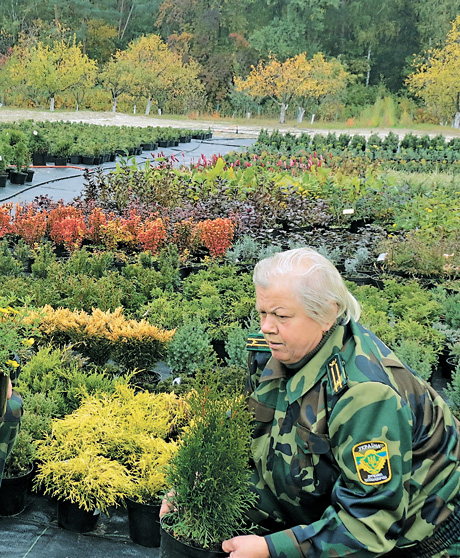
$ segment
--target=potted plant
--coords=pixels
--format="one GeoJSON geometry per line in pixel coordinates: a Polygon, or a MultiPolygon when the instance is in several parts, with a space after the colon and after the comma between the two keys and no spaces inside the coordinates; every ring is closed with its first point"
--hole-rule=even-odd
{"type": "Polygon", "coordinates": [[[166,486],[165,475],[165,468],[177,449],[177,444],[173,441],[166,441],[157,437],[146,436],[141,438],[141,452],[132,460],[130,471],[133,481],[127,494],[126,503],[128,512],[129,534],[132,541],[145,547],[158,547],[160,543],[160,532],[159,513],[161,505],[161,498],[166,486]]]}
{"type": "Polygon", "coordinates": [[[70,153],[73,143],[71,139],[65,136],[58,139],[55,143],[52,150],[53,150],[54,162],[55,166],[66,166],[70,153]]]}
{"type": "Polygon", "coordinates": [[[33,130],[33,131],[29,139],[29,148],[32,155],[32,161],[34,166],[46,166],[47,158],[48,153],[50,148],[50,142],[44,130],[33,130]]]}
{"type": "Polygon", "coordinates": [[[12,159],[16,170],[10,172],[10,179],[13,184],[23,185],[27,178],[27,172],[24,172],[24,167],[26,162],[27,150],[27,145],[25,141],[19,141],[12,146],[13,153],[12,154],[12,159]]]}
{"type": "Polygon", "coordinates": [[[26,182],[32,182],[35,172],[34,170],[30,168],[32,164],[32,158],[30,152],[26,152],[24,163],[22,170],[22,172],[25,172],[27,176],[26,177],[26,182]]]}
{"type": "MultiPolygon", "coordinates": [[[[81,532],[94,529],[99,512],[108,512],[110,507],[124,505],[126,497],[130,497],[136,502],[148,504],[159,503],[165,484],[161,467],[175,449],[175,443],[163,439],[174,437],[176,428],[185,415],[184,406],[174,394],[153,394],[136,391],[120,381],[116,386],[114,393],[101,393],[85,397],[80,407],[71,414],[53,421],[51,433],[39,442],[36,456],[38,463],[34,485],[58,500],[58,522],[64,528],[81,532]],[[79,517],[78,524],[71,525],[68,507],[73,507],[72,515],[79,517]],[[150,471],[155,464],[160,467],[150,471]]],[[[155,527],[151,521],[151,529],[155,527]]]]}
{"type": "Polygon", "coordinates": [[[13,449],[10,454],[5,463],[2,482],[0,488],[0,516],[7,516],[16,515],[20,513],[24,510],[29,482],[33,472],[33,466],[35,451],[32,436],[26,429],[21,428],[18,433],[13,449]]]}
{"type": "Polygon", "coordinates": [[[23,396],[24,414],[21,420],[21,427],[12,451],[5,463],[2,483],[0,489],[0,515],[16,515],[24,510],[31,477],[34,471],[35,455],[35,441],[42,439],[50,431],[52,419],[59,414],[59,402],[53,394],[35,393],[25,393],[23,396]]]}
{"type": "Polygon", "coordinates": [[[1,141],[0,146],[0,187],[5,187],[7,181],[9,177],[9,166],[11,161],[12,155],[12,147],[6,141],[1,141]]]}
{"type": "Polygon", "coordinates": [[[198,381],[189,398],[191,419],[180,441],[178,449],[167,468],[166,479],[171,490],[167,497],[172,511],[162,517],[161,556],[165,558],[175,558],[179,556],[197,557],[205,548],[208,556],[227,556],[220,550],[223,540],[249,531],[244,512],[254,504],[255,495],[249,491],[249,469],[251,417],[246,405],[244,396],[237,390],[224,387],[215,372],[206,372],[198,381]]]}

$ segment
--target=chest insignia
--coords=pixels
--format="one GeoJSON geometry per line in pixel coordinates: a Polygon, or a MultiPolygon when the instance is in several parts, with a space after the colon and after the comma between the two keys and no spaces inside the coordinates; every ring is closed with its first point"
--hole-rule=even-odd
{"type": "Polygon", "coordinates": [[[331,388],[334,394],[338,394],[346,388],[347,384],[347,376],[343,366],[342,361],[339,355],[335,354],[327,363],[326,367],[331,388]]]}
{"type": "Polygon", "coordinates": [[[388,449],[387,444],[381,441],[370,441],[363,442],[354,446],[352,451],[358,474],[362,483],[368,485],[374,485],[386,483],[391,479],[391,473],[388,449]]]}
{"type": "Polygon", "coordinates": [[[271,353],[269,346],[262,333],[253,333],[248,336],[246,347],[247,351],[263,351],[271,353]]]}

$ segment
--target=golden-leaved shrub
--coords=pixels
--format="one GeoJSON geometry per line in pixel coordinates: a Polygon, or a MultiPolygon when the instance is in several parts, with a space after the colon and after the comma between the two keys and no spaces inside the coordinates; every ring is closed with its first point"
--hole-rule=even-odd
{"type": "Polygon", "coordinates": [[[41,334],[48,340],[60,345],[69,343],[93,361],[100,364],[104,363],[110,358],[123,365],[130,368],[148,368],[163,357],[168,343],[172,340],[176,330],[162,330],[143,319],[139,321],[126,318],[121,307],[112,312],[110,310],[105,312],[94,308],[91,314],[81,311],[62,308],[54,309],[47,304],[39,313],[41,334]]]}

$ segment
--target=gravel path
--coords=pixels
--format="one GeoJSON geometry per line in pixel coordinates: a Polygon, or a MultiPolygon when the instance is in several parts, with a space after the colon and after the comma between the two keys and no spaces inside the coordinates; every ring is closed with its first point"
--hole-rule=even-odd
{"type": "MultiPolygon", "coordinates": [[[[271,131],[276,129],[284,133],[289,132],[297,134],[304,132],[328,134],[328,132],[358,134],[368,137],[375,132],[384,137],[391,131],[402,137],[410,132],[421,135],[427,132],[418,130],[394,128],[370,128],[364,129],[356,128],[322,129],[314,127],[309,128],[307,122],[300,125],[291,124],[287,125],[274,124],[270,126],[266,124],[262,126],[250,120],[243,124],[224,119],[194,120],[186,118],[182,120],[177,118],[173,119],[164,118],[156,115],[147,116],[142,114],[132,115],[123,113],[78,111],[50,111],[30,109],[11,109],[3,106],[0,110],[0,122],[11,122],[19,120],[30,119],[37,121],[60,121],[83,122],[105,125],[124,125],[144,127],[148,126],[175,127],[193,129],[211,129],[214,135],[228,136],[233,134],[237,134],[243,137],[256,138],[263,127],[271,131]]],[[[447,139],[454,137],[460,137],[460,130],[447,127],[441,131],[447,139]]],[[[437,131],[427,133],[431,136],[436,135],[437,131]]]]}

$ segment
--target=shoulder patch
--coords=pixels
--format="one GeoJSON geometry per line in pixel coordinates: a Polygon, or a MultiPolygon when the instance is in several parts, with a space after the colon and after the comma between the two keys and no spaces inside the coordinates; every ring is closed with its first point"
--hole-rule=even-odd
{"type": "Polygon", "coordinates": [[[387,443],[381,441],[369,441],[362,442],[354,446],[352,450],[357,472],[362,483],[366,485],[374,485],[383,484],[391,480],[391,475],[390,462],[387,443]]]}
{"type": "Polygon", "coordinates": [[[262,333],[254,333],[249,335],[247,340],[246,349],[249,351],[262,351],[271,352],[267,342],[264,337],[262,333]]]}
{"type": "Polygon", "coordinates": [[[347,376],[343,366],[342,360],[339,354],[334,354],[332,358],[326,363],[327,373],[331,388],[334,394],[338,394],[342,392],[347,386],[347,376]]]}

